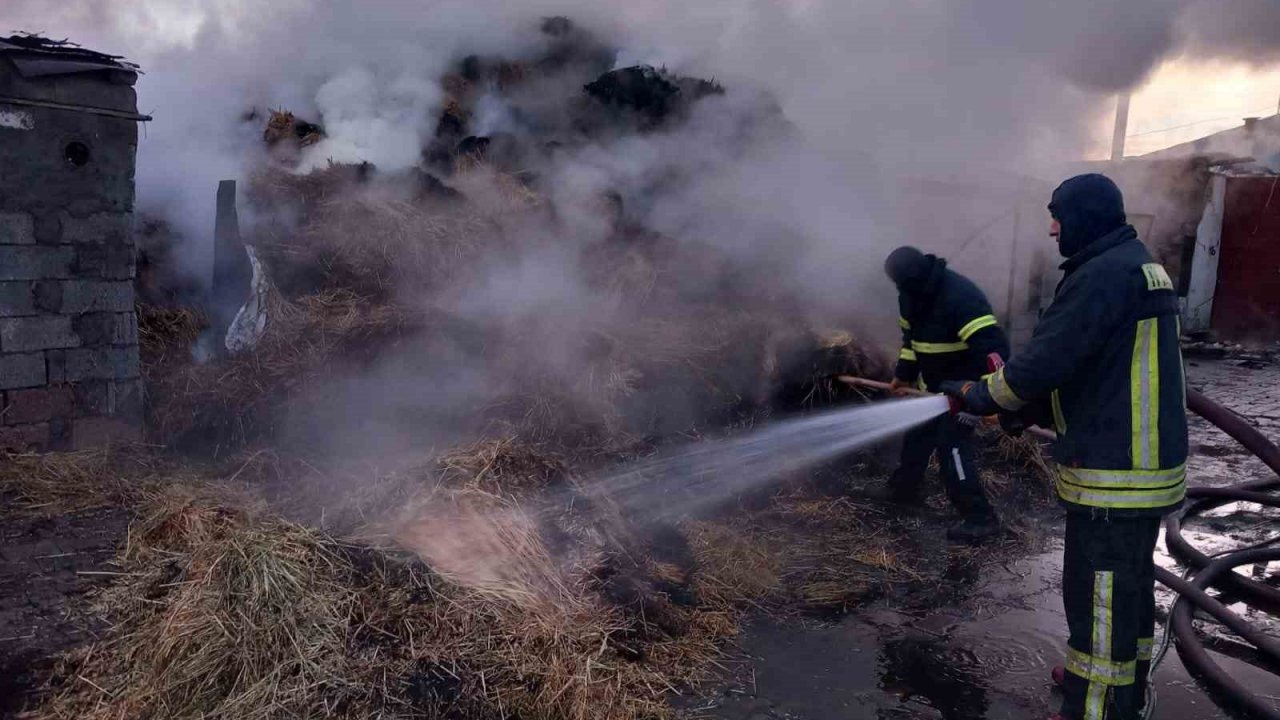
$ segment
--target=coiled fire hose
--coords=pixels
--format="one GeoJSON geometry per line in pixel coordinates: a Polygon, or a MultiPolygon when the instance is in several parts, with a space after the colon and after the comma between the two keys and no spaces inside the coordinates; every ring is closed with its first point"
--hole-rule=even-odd
{"type": "MultiPolygon", "coordinates": [[[[1208,613],[1256,648],[1261,656],[1280,666],[1280,641],[1264,633],[1205,592],[1212,585],[1231,598],[1273,614],[1280,614],[1280,590],[1234,572],[1235,567],[1280,560],[1280,548],[1265,547],[1280,543],[1280,536],[1250,546],[1208,557],[1191,545],[1181,534],[1184,519],[1232,502],[1249,502],[1271,507],[1280,507],[1280,496],[1266,491],[1280,489],[1280,450],[1247,421],[1189,387],[1187,391],[1188,408],[1239,442],[1278,475],[1274,478],[1227,488],[1190,488],[1187,496],[1193,502],[1166,520],[1166,544],[1172,556],[1189,567],[1183,578],[1157,567],[1156,579],[1179,594],[1172,607],[1161,646],[1152,663],[1152,677],[1167,652],[1172,639],[1176,637],[1179,655],[1187,669],[1208,687],[1218,701],[1232,711],[1261,720],[1280,720],[1280,711],[1227,672],[1210,657],[1191,624],[1193,606],[1208,613]]],[[[1148,683],[1147,719],[1155,708],[1154,683],[1148,683]]]]}

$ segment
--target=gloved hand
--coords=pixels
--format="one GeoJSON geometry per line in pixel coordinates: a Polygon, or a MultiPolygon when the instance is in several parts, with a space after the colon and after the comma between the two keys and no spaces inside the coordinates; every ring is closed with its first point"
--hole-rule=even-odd
{"type": "Polygon", "coordinates": [[[940,384],[940,388],[950,401],[950,410],[952,414],[958,414],[966,410],[965,396],[973,384],[972,382],[956,381],[946,381],[940,384]]]}
{"type": "Polygon", "coordinates": [[[912,384],[906,381],[901,380],[895,376],[890,383],[890,392],[896,396],[902,396],[907,394],[914,388],[912,384]]]}

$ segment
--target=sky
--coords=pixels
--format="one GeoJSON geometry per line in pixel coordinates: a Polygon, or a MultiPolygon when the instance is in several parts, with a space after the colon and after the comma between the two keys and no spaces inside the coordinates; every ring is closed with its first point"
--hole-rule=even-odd
{"type": "MultiPolygon", "coordinates": [[[[1280,104],[1280,65],[1260,68],[1229,62],[1200,62],[1178,59],[1161,66],[1149,82],[1133,94],[1126,155],[1140,155],[1242,125],[1243,118],[1275,114],[1280,104]]],[[[1110,127],[1099,129],[1104,149],[1110,141],[1110,127]]]]}

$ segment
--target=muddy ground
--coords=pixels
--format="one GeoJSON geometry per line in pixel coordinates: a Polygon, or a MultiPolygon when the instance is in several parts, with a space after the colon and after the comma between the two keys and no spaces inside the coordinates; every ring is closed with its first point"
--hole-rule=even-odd
{"type": "MultiPolygon", "coordinates": [[[[768,718],[943,718],[957,720],[1048,717],[1057,705],[1047,678],[1050,666],[1060,663],[1065,633],[1059,586],[1062,514],[1053,503],[1041,502],[1020,488],[1006,485],[997,501],[1011,529],[1003,540],[979,550],[947,543],[943,534],[951,518],[939,487],[927,508],[898,516],[895,523],[925,567],[917,582],[905,583],[845,614],[759,613],[748,622],[719,679],[673,699],[689,717],[729,720],[764,720],[768,718]]],[[[86,593],[111,578],[110,560],[124,541],[129,519],[123,512],[95,510],[44,519],[5,518],[0,530],[0,717],[10,716],[58,653],[84,643],[98,630],[82,611],[86,593]]],[[[1280,365],[1218,358],[1190,361],[1190,383],[1258,423],[1274,439],[1280,442],[1280,365]]],[[[1206,422],[1192,420],[1192,483],[1224,486],[1266,476],[1267,469],[1206,422]]],[[[1187,535],[1208,551],[1257,541],[1276,531],[1280,517],[1255,507],[1228,506],[1189,526],[1187,535]]],[[[1172,651],[1158,673],[1158,720],[1182,720],[1225,717],[1189,677],[1172,651]]],[[[1221,662],[1267,694],[1280,699],[1280,679],[1222,654],[1221,662]]],[[[1214,648],[1229,655],[1248,655],[1208,626],[1214,648]]],[[[878,454],[893,457],[892,447],[878,454]]]]}
{"type": "MultiPolygon", "coordinates": [[[[689,716],[719,720],[819,719],[836,718],[983,720],[1046,718],[1057,710],[1059,700],[1048,677],[1051,666],[1061,664],[1067,628],[1060,595],[1062,512],[1033,504],[1022,518],[1007,518],[1042,528],[1042,542],[1006,543],[975,565],[968,550],[935,542],[936,561],[947,567],[938,588],[910,588],[901,595],[883,598],[835,622],[798,617],[782,621],[759,614],[746,627],[733,663],[718,683],[679,700],[689,716]]],[[[1254,422],[1274,441],[1280,442],[1280,363],[1225,358],[1189,358],[1189,383],[1254,422]]],[[[1267,477],[1271,472],[1224,434],[1198,417],[1192,417],[1190,479],[1194,485],[1225,486],[1267,477]]],[[[1234,504],[1189,523],[1184,534],[1208,553],[1265,539],[1280,530],[1280,513],[1249,504],[1234,504]]],[[[1156,720],[1210,720],[1229,717],[1206,696],[1171,649],[1158,671],[1156,720]]],[[[1218,662],[1280,707],[1280,678],[1234,658],[1251,654],[1211,624],[1200,622],[1218,662]]],[[[946,515],[936,506],[912,529],[928,544],[945,530],[946,515]]],[[[1241,607],[1236,607],[1280,637],[1280,622],[1241,607]]],[[[1280,582],[1280,568],[1254,568],[1254,575],[1280,582]]],[[[1160,541],[1158,563],[1180,570],[1160,541]]],[[[1173,595],[1160,591],[1161,614],[1166,611],[1173,595]]],[[[1020,507],[1001,502],[1006,517],[1020,507]]]]}
{"type": "MultiPolygon", "coordinates": [[[[19,710],[26,690],[37,682],[51,665],[53,656],[89,641],[98,628],[81,609],[81,601],[92,588],[111,579],[114,569],[110,563],[125,536],[130,519],[125,511],[99,508],[51,518],[4,514],[0,527],[0,718],[19,710]]],[[[0,497],[0,507],[7,507],[12,499],[0,497]]]]}

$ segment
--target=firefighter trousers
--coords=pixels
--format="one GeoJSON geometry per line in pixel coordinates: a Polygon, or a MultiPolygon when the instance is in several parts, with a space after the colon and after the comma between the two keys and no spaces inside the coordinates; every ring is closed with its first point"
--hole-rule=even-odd
{"type": "Polygon", "coordinates": [[[1145,703],[1146,684],[1151,662],[1155,619],[1154,578],[1154,550],[1161,525],[1161,517],[1108,517],[1102,513],[1068,512],[1062,584],[1069,634],[1062,715],[1069,720],[1139,720],[1145,703]]]}
{"type": "Polygon", "coordinates": [[[994,512],[987,498],[979,476],[975,458],[973,429],[959,423],[950,415],[945,415],[907,433],[903,441],[900,464],[891,481],[895,491],[906,496],[919,496],[923,490],[923,483],[931,456],[937,451],[945,487],[952,505],[962,517],[982,520],[994,517],[994,512]]]}

